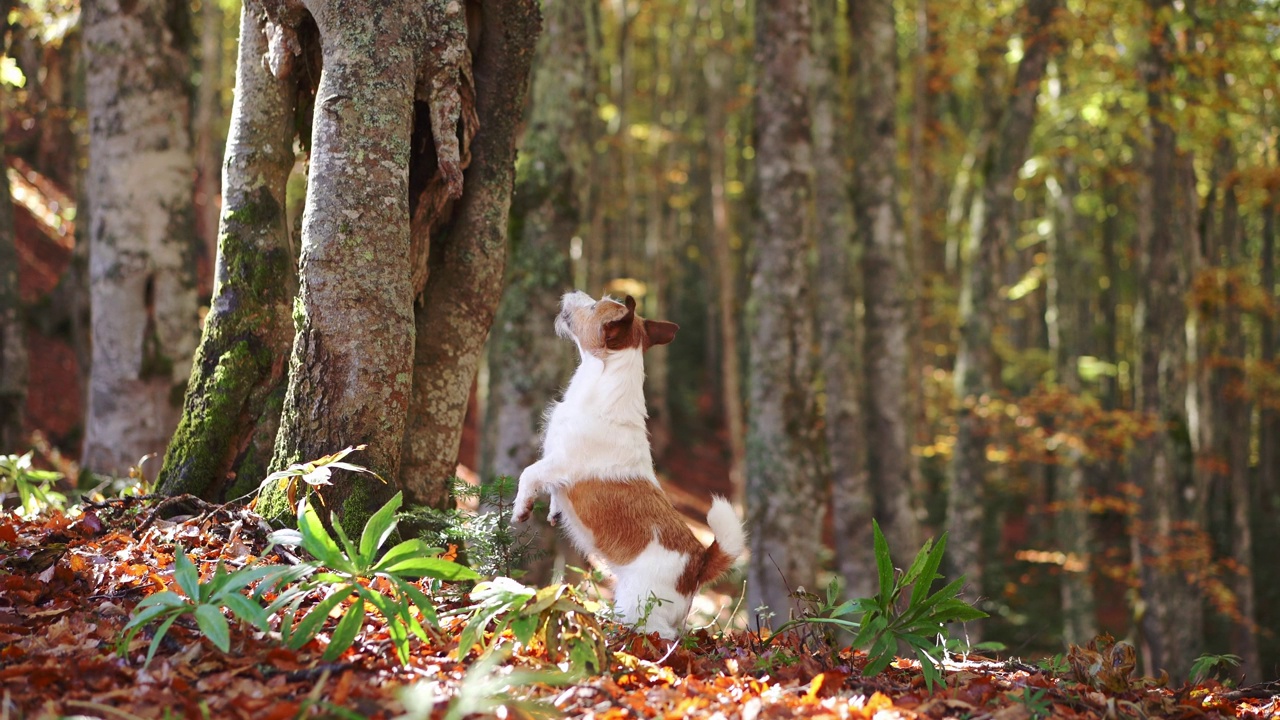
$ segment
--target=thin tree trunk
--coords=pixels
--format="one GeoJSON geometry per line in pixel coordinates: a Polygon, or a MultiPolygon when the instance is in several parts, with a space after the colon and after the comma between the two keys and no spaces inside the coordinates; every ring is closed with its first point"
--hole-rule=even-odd
{"type": "Polygon", "coordinates": [[[815,166],[815,202],[817,221],[818,265],[813,269],[815,293],[823,299],[823,311],[817,315],[818,348],[826,402],[824,426],[837,569],[844,580],[847,597],[869,597],[876,592],[872,532],[875,499],[866,466],[868,438],[862,409],[859,348],[862,336],[856,313],[855,251],[852,205],[850,201],[849,123],[845,114],[850,94],[838,39],[843,29],[836,0],[814,0],[814,61],[811,88],[815,166]]]}
{"type": "Polygon", "coordinates": [[[266,476],[284,394],[285,364],[293,340],[291,313],[297,282],[286,217],[286,184],[293,165],[295,74],[284,67],[277,78],[262,61],[268,53],[266,26],[250,6],[242,9],[236,91],[224,166],[225,195],[220,226],[213,296],[194,364],[182,419],[171,443],[160,478],[161,491],[171,494],[192,493],[213,501],[242,494],[266,476]]]}
{"type": "MultiPolygon", "coordinates": [[[[569,241],[583,229],[591,157],[594,71],[587,45],[587,3],[580,0],[559,0],[544,4],[545,22],[532,83],[530,119],[521,144],[523,161],[517,176],[511,215],[510,256],[506,284],[488,350],[489,388],[481,465],[483,482],[499,476],[515,477],[539,457],[544,409],[564,384],[572,368],[572,345],[551,331],[561,295],[572,286],[569,263],[569,241]]],[[[543,526],[539,543],[548,556],[529,567],[526,582],[546,582],[550,579],[556,533],[543,526]]]]}
{"type": "MultiPolygon", "coordinates": [[[[1257,475],[1250,504],[1264,513],[1274,510],[1280,493],[1280,412],[1264,403],[1259,413],[1258,451],[1259,455],[1257,475]]],[[[1265,295],[1272,304],[1276,302],[1275,248],[1277,229],[1277,216],[1280,212],[1280,184],[1273,186],[1264,202],[1262,231],[1260,249],[1261,285],[1265,295]]],[[[1264,316],[1259,319],[1260,331],[1260,358],[1264,365],[1274,371],[1278,359],[1276,335],[1276,317],[1264,316]]]]}
{"type": "Polygon", "coordinates": [[[720,338],[720,368],[721,392],[729,446],[729,474],[734,493],[734,504],[740,507],[744,504],[746,443],[742,398],[742,379],[739,350],[739,307],[736,301],[737,271],[734,249],[741,242],[735,237],[726,190],[726,164],[727,120],[724,110],[727,99],[724,86],[731,61],[721,53],[706,58],[703,66],[709,97],[706,104],[707,142],[707,161],[712,221],[710,242],[715,270],[716,313],[720,338]]]}
{"type": "Polygon", "coordinates": [[[1190,519],[1183,505],[1189,470],[1179,458],[1185,451],[1187,426],[1185,403],[1187,381],[1184,295],[1187,287],[1185,265],[1188,252],[1185,233],[1170,218],[1186,218],[1185,198],[1179,196],[1176,136],[1166,119],[1167,89],[1171,73],[1170,52],[1174,42],[1163,15],[1172,11],[1170,0],[1149,0],[1153,42],[1143,62],[1143,78],[1146,83],[1151,142],[1143,207],[1139,302],[1134,314],[1140,350],[1137,369],[1136,408],[1160,424],[1155,436],[1135,446],[1129,474],[1143,492],[1133,537],[1143,599],[1147,607],[1142,623],[1148,672],[1168,671],[1172,677],[1185,677],[1200,645],[1202,613],[1200,593],[1188,581],[1185,564],[1172,554],[1193,540],[1184,523],[1190,519]]]}
{"type": "Polygon", "coordinates": [[[812,315],[807,256],[812,246],[813,165],[807,93],[810,86],[810,20],[808,0],[762,0],[756,11],[756,52],[760,62],[759,89],[756,98],[756,137],[760,216],[756,238],[756,265],[752,274],[752,311],[749,334],[750,382],[747,445],[747,507],[751,557],[748,569],[748,611],[764,606],[784,620],[791,605],[788,592],[799,587],[814,589],[818,571],[814,550],[821,542],[822,491],[815,461],[815,417],[813,392],[812,315]]]}
{"type": "Polygon", "coordinates": [[[981,595],[983,574],[982,529],[987,466],[985,436],[975,409],[981,397],[996,388],[992,347],[994,318],[998,315],[996,292],[1001,254],[1013,242],[1017,172],[1024,162],[1036,116],[1036,104],[1048,60],[1057,42],[1050,29],[1059,0],[1029,0],[1024,10],[1023,53],[1009,91],[1009,101],[985,159],[985,179],[975,232],[976,247],[972,250],[962,295],[960,339],[955,372],[959,405],[958,426],[947,506],[950,557],[954,571],[967,577],[971,595],[981,595]]]}
{"type": "Polygon", "coordinates": [[[163,453],[179,417],[181,401],[190,373],[198,326],[194,265],[197,245],[193,230],[192,187],[194,172],[189,123],[189,19],[187,4],[180,0],[140,0],[134,3],[105,0],[84,5],[84,24],[90,133],[88,174],[92,361],[83,463],[87,469],[106,474],[123,474],[145,455],[163,453]]]}
{"type": "Polygon", "coordinates": [[[25,326],[18,281],[18,264],[13,207],[7,173],[7,164],[2,140],[5,121],[0,117],[0,454],[20,451],[24,443],[23,432],[28,379],[28,355],[25,326]]]}
{"type": "Polygon", "coordinates": [[[897,39],[892,0],[854,0],[849,4],[856,56],[855,146],[857,153],[854,195],[857,231],[863,250],[862,265],[866,314],[865,356],[867,380],[866,438],[868,476],[877,491],[874,510],[891,546],[899,555],[913,553],[918,544],[912,505],[913,457],[909,445],[910,402],[906,387],[910,303],[906,286],[907,252],[897,199],[896,157],[897,151],[895,104],[884,99],[898,97],[897,39]]]}
{"type": "MultiPolygon", "coordinates": [[[[517,138],[541,20],[534,0],[507,1],[485,0],[470,5],[475,21],[468,28],[470,42],[479,41],[479,49],[472,62],[479,133],[470,142],[470,163],[465,175],[465,190],[452,209],[452,219],[437,232],[435,218],[415,219],[414,235],[430,237],[430,271],[416,308],[416,343],[412,362],[413,384],[408,427],[403,435],[404,463],[399,479],[410,503],[443,508],[449,504],[448,481],[454,474],[469,393],[501,297],[517,138]]],[[[441,121],[433,117],[433,131],[439,148],[441,121]]]]}
{"type": "MultiPolygon", "coordinates": [[[[1056,207],[1056,225],[1048,240],[1049,267],[1046,312],[1049,347],[1054,356],[1058,380],[1072,395],[1082,392],[1077,362],[1084,353],[1088,306],[1082,295],[1093,272],[1087,265],[1080,240],[1084,236],[1074,202],[1080,191],[1075,163],[1065,158],[1061,164],[1062,182],[1049,185],[1056,207]]],[[[1071,447],[1064,450],[1054,501],[1058,508],[1054,520],[1054,535],[1066,558],[1061,569],[1060,588],[1063,617],[1063,638],[1066,643],[1083,644],[1097,635],[1091,567],[1093,534],[1088,515],[1089,493],[1086,462],[1078,448],[1071,447]]]]}
{"type": "Polygon", "coordinates": [[[1231,642],[1232,652],[1241,658],[1239,673],[1250,679],[1263,677],[1259,653],[1255,587],[1250,470],[1250,448],[1253,408],[1245,378],[1246,348],[1239,289],[1245,278],[1238,198],[1235,183],[1235,151],[1233,143],[1223,138],[1221,152],[1230,159],[1223,194],[1219,235],[1225,250],[1228,280],[1225,298],[1224,349],[1226,368],[1222,398],[1226,435],[1226,457],[1229,468],[1228,484],[1232,514],[1231,530],[1232,554],[1237,570],[1234,585],[1239,615],[1233,628],[1231,642]]]}
{"type": "Polygon", "coordinates": [[[200,81],[195,96],[193,123],[197,177],[195,203],[197,235],[205,245],[204,252],[209,262],[216,262],[218,227],[220,219],[219,196],[219,163],[221,159],[219,138],[222,116],[220,93],[222,86],[222,66],[223,12],[220,2],[211,0],[201,3],[199,14],[200,21],[199,68],[200,81]]]}

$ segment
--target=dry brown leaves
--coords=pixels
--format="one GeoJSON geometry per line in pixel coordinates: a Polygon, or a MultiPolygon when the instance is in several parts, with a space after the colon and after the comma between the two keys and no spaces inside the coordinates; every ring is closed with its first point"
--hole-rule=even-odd
{"type": "MultiPolygon", "coordinates": [[[[250,510],[192,504],[192,514],[160,520],[154,501],[118,500],[98,505],[73,518],[60,514],[31,523],[6,515],[0,525],[0,718],[111,717],[252,718],[256,720],[335,716],[338,708],[368,718],[393,718],[404,712],[397,693],[406,685],[430,680],[438,690],[432,717],[443,718],[469,667],[454,658],[463,619],[448,620],[431,644],[415,642],[410,666],[400,666],[378,615],[369,617],[355,646],[334,663],[321,663],[326,633],[297,652],[284,649],[277,637],[233,623],[232,652],[225,655],[199,634],[193,623],[175,623],[150,666],[141,664],[151,632],[140,633],[122,658],[115,648],[132,608],[143,598],[172,584],[174,544],[180,542],[208,574],[220,559],[233,569],[258,560],[266,548],[265,528],[250,510]]],[[[600,718],[972,718],[1027,720],[1034,718],[1280,718],[1280,685],[1230,691],[1214,684],[1170,690],[1143,679],[1092,686],[1017,663],[974,661],[949,665],[945,687],[927,691],[917,664],[904,659],[877,677],[862,677],[863,655],[846,651],[818,654],[787,638],[766,647],[755,634],[694,632],[675,645],[617,630],[611,670],[564,688],[533,684],[504,691],[506,698],[541,701],[566,716],[600,718]]],[[[543,663],[536,648],[519,650],[507,663],[533,668],[543,663]]],[[[513,704],[497,715],[518,718],[525,712],[513,704]]],[[[459,599],[439,598],[442,610],[457,606],[459,599]]]]}

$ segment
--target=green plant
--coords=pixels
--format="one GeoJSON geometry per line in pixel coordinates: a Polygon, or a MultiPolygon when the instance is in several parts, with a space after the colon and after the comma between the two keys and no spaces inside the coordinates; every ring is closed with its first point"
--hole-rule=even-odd
{"type": "Polygon", "coordinates": [[[121,656],[127,653],[130,642],[144,627],[159,621],[145,659],[144,668],[151,660],[173,622],[186,615],[193,615],[201,633],[223,652],[229,652],[229,627],[222,608],[228,609],[239,619],[263,630],[267,629],[268,611],[240,592],[254,582],[270,578],[287,569],[280,566],[247,567],[228,574],[222,561],[217,564],[213,577],[208,582],[200,582],[199,571],[179,544],[175,550],[174,578],[183,595],[167,590],[150,595],[138,604],[116,649],[121,656]]]}
{"type": "Polygon", "coordinates": [[[909,646],[920,661],[926,684],[931,691],[934,684],[942,681],[938,660],[933,657],[946,642],[945,624],[987,617],[984,613],[956,597],[965,580],[961,576],[936,592],[930,593],[933,582],[940,577],[938,572],[945,550],[947,535],[943,534],[935,545],[931,539],[925,543],[906,572],[896,575],[885,537],[873,519],[874,551],[877,566],[878,592],[874,597],[837,602],[837,585],[828,585],[826,603],[821,603],[814,614],[791,620],[779,627],[770,639],[801,625],[824,624],[856,632],[851,647],[868,651],[868,661],[863,671],[867,675],[875,675],[884,670],[895,658],[899,643],[909,646]]]}
{"type": "Polygon", "coordinates": [[[1057,675],[1064,674],[1072,669],[1064,653],[1059,653],[1053,656],[1041,659],[1035,664],[1040,668],[1052,674],[1057,675]]]}
{"type": "Polygon", "coordinates": [[[271,535],[271,541],[284,545],[300,545],[319,561],[312,569],[326,571],[313,573],[308,582],[284,590],[268,610],[284,610],[280,633],[289,648],[298,649],[316,636],[329,614],[345,600],[354,596],[354,602],[346,609],[333,632],[323,659],[333,660],[354,643],[366,616],[366,604],[377,609],[386,621],[389,635],[402,664],[409,661],[409,634],[427,641],[426,632],[411,610],[415,608],[425,621],[434,627],[438,624],[434,603],[428,595],[411,583],[409,579],[424,578],[454,581],[480,579],[471,569],[440,557],[441,549],[430,547],[420,539],[405,540],[381,554],[382,548],[397,526],[396,513],[402,502],[402,494],[398,493],[371,516],[363,529],[359,543],[352,542],[338,522],[332,523],[338,541],[329,534],[314,507],[304,498],[299,502],[297,514],[298,529],[277,531],[271,535]],[[298,611],[306,595],[315,588],[326,588],[327,596],[295,624],[298,611]]]}
{"type": "Polygon", "coordinates": [[[269,474],[258,486],[259,492],[271,483],[283,481],[287,483],[286,492],[291,504],[297,503],[298,498],[299,482],[303,483],[306,490],[324,485],[332,485],[331,478],[333,470],[338,469],[368,474],[386,483],[379,475],[364,467],[342,461],[346,456],[353,452],[365,449],[367,445],[348,447],[340,451],[308,462],[291,464],[286,469],[269,474]]]}
{"type": "Polygon", "coordinates": [[[1190,668],[1189,677],[1191,684],[1198,684],[1212,677],[1218,677],[1220,673],[1225,673],[1231,669],[1239,666],[1242,661],[1240,656],[1232,654],[1202,654],[1195,660],[1190,668]]]}
{"type": "Polygon", "coordinates": [[[528,563],[541,557],[546,552],[535,545],[539,535],[532,526],[518,527],[512,523],[513,502],[517,489],[517,480],[508,476],[501,476],[491,482],[477,486],[455,477],[451,482],[451,495],[477,507],[475,511],[460,509],[442,510],[424,507],[412,507],[402,516],[420,530],[421,536],[427,543],[444,547],[451,545],[465,547],[471,566],[484,577],[502,576],[519,578],[528,563]]]}
{"type": "Polygon", "coordinates": [[[1045,689],[1034,689],[1024,686],[1021,694],[1008,693],[1007,696],[1010,700],[1018,703],[1026,709],[1030,717],[1034,720],[1051,716],[1052,712],[1052,702],[1046,697],[1047,693],[1045,689]]]}
{"type": "Polygon", "coordinates": [[[879,591],[875,597],[855,600],[855,608],[863,612],[859,631],[853,642],[855,647],[868,648],[869,661],[863,673],[874,675],[886,668],[893,659],[899,642],[910,646],[920,662],[928,689],[943,681],[934,655],[938,646],[937,637],[945,637],[945,624],[979,619],[987,615],[956,597],[964,582],[962,576],[933,593],[929,593],[934,581],[940,577],[938,572],[945,550],[947,535],[943,534],[935,545],[931,540],[925,543],[906,572],[899,576],[895,574],[886,540],[877,523],[873,520],[874,545],[879,591]],[[904,607],[899,607],[908,587],[911,591],[904,607]]]}
{"type": "Polygon", "coordinates": [[[576,672],[597,673],[607,667],[608,653],[605,636],[594,612],[572,586],[560,584],[536,590],[509,578],[500,577],[477,584],[471,594],[473,605],[461,610],[470,616],[459,638],[458,655],[460,660],[478,644],[481,656],[491,653],[498,645],[500,636],[509,628],[516,641],[528,648],[536,638],[543,644],[548,659],[554,662],[568,661],[576,672]],[[492,625],[492,643],[485,643],[485,632],[492,625]]]}
{"type": "Polygon", "coordinates": [[[22,455],[0,455],[0,498],[16,491],[20,505],[17,513],[24,518],[31,518],[43,509],[64,509],[66,496],[55,490],[52,485],[63,477],[62,473],[53,471],[39,470],[32,467],[33,451],[22,455]]]}
{"type": "MultiPolygon", "coordinates": [[[[502,668],[502,664],[510,655],[510,647],[484,656],[469,669],[444,714],[444,720],[461,720],[472,715],[506,717],[514,709],[516,716],[534,718],[555,718],[564,715],[556,707],[544,701],[512,698],[512,689],[532,684],[563,685],[571,681],[571,675],[552,669],[502,668]],[[509,712],[502,714],[495,713],[500,708],[506,708],[509,712]]],[[[399,699],[407,711],[396,720],[426,720],[433,717],[437,700],[441,698],[439,681],[428,681],[409,686],[400,693],[399,699]]]]}

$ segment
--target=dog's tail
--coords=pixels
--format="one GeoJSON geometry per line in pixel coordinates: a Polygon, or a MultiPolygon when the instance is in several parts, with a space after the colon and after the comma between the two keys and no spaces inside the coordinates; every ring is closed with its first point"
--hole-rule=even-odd
{"type": "Polygon", "coordinates": [[[704,552],[700,571],[697,577],[698,586],[714,580],[724,573],[745,550],[746,538],[742,525],[729,501],[722,497],[715,496],[706,520],[716,539],[704,552]]]}

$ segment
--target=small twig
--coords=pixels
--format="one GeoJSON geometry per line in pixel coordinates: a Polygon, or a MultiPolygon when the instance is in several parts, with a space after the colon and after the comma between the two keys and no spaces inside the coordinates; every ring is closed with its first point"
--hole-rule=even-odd
{"type": "Polygon", "coordinates": [[[160,517],[160,513],[170,507],[187,503],[194,505],[198,509],[203,511],[215,506],[192,494],[183,494],[176,496],[170,497],[157,504],[148,518],[135,529],[132,534],[137,538],[148,529],[160,517]]]}

